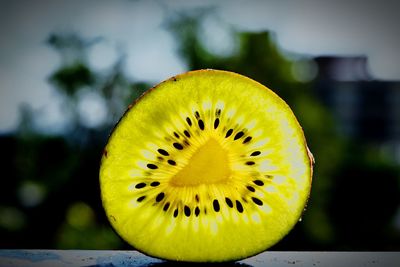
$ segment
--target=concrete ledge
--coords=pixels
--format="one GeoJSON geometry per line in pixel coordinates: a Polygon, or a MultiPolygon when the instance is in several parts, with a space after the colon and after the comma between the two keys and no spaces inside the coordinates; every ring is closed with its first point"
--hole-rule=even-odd
{"type": "MultiPolygon", "coordinates": [[[[86,250],[0,250],[0,266],[96,266],[175,266],[177,265],[184,266],[188,264],[164,261],[146,256],[139,252],[135,251],[86,250]]],[[[400,252],[284,252],[268,251],[247,259],[238,262],[219,264],[195,264],[203,266],[241,266],[245,267],[249,266],[288,267],[309,267],[317,266],[330,267],[344,267],[348,266],[355,267],[377,266],[392,267],[400,267],[400,252]]]]}

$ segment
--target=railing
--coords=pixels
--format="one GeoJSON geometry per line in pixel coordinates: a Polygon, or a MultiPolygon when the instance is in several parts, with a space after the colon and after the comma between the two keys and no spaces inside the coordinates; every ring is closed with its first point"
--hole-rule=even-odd
{"type": "MultiPolygon", "coordinates": [[[[165,261],[146,256],[136,251],[87,250],[0,250],[0,266],[41,266],[136,266],[188,266],[188,263],[181,263],[165,261]]],[[[260,266],[273,267],[316,267],[320,266],[327,267],[365,267],[369,266],[400,267],[400,252],[286,252],[268,251],[247,259],[236,262],[220,264],[223,266],[252,266],[256,267],[260,266]]],[[[216,264],[199,264],[202,266],[214,265],[216,264]]]]}

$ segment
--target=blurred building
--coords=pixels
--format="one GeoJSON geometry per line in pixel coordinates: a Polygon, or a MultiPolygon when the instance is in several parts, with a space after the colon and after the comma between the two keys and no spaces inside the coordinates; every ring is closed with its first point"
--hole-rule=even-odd
{"type": "Polygon", "coordinates": [[[314,89],[316,94],[321,100],[326,105],[333,111],[336,120],[339,132],[346,137],[375,145],[382,149],[395,159],[400,164],[400,81],[376,81],[369,75],[367,61],[366,57],[343,57],[325,56],[314,58],[319,70],[314,89]]]}

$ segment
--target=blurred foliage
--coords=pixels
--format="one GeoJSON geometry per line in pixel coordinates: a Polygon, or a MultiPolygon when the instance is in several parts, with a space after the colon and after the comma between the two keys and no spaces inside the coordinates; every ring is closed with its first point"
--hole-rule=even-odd
{"type": "MultiPolygon", "coordinates": [[[[32,125],[33,114],[26,107],[19,132],[12,136],[0,137],[0,145],[5,153],[0,153],[0,161],[3,166],[3,185],[0,189],[0,247],[5,248],[50,248],[119,249],[130,248],[113,231],[108,223],[101,205],[98,177],[100,158],[109,132],[129,104],[151,85],[141,81],[132,81],[123,74],[124,54],[110,69],[101,72],[93,70],[87,62],[86,54],[96,42],[102,42],[99,38],[88,40],[74,34],[51,34],[47,43],[61,55],[61,64],[48,79],[62,96],[65,110],[73,113],[71,124],[61,136],[51,136],[37,132],[32,125]],[[84,89],[96,92],[106,103],[107,118],[95,127],[89,127],[80,120],[77,106],[84,89]]],[[[400,250],[399,230],[394,227],[394,216],[399,206],[399,167],[389,159],[380,156],[375,147],[339,135],[336,131],[336,123],[331,112],[314,95],[315,81],[298,81],[292,71],[299,59],[304,64],[311,64],[313,60],[283,53],[277,45],[273,34],[266,32],[233,32],[238,47],[231,55],[223,56],[215,54],[204,47],[201,38],[200,22],[207,12],[201,12],[196,15],[179,15],[165,24],[177,41],[180,55],[190,70],[208,68],[230,70],[250,77],[271,88],[291,106],[305,132],[309,146],[316,159],[312,192],[308,207],[301,221],[290,234],[273,248],[281,250],[325,250],[329,249],[378,250],[400,250]]]]}
{"type": "Polygon", "coordinates": [[[69,95],[73,95],[76,89],[85,86],[91,86],[94,79],[93,75],[88,67],[80,63],[70,66],[66,66],[66,67],[58,71],[52,75],[51,80],[55,82],[60,87],[69,95]]]}
{"type": "Polygon", "coordinates": [[[78,90],[84,86],[93,86],[95,79],[94,75],[86,63],[86,53],[88,50],[97,40],[94,40],[87,42],[75,34],[67,34],[63,35],[53,34],[47,40],[48,44],[59,52],[62,57],[62,68],[60,68],[51,75],[50,80],[55,83],[57,88],[68,95],[73,96],[78,90]]]}

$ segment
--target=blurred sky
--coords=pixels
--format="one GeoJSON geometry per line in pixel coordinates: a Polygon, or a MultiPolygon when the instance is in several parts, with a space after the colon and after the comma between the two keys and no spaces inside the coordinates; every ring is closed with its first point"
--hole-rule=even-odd
{"type": "Polygon", "coordinates": [[[60,56],[46,44],[46,40],[51,32],[76,32],[85,38],[104,37],[103,41],[94,45],[90,51],[88,61],[95,70],[107,70],[117,59],[118,51],[122,51],[126,54],[125,65],[126,74],[132,79],[156,83],[187,69],[176,53],[176,44],[172,36],[164,27],[165,21],[178,12],[186,12],[198,7],[214,6],[216,10],[202,22],[203,39],[209,48],[218,53],[229,53],[234,47],[234,40],[229,31],[232,26],[236,29],[248,31],[273,30],[276,34],[277,43],[285,50],[310,56],[319,55],[368,55],[369,69],[374,78],[384,80],[400,80],[400,21],[398,1],[341,0],[331,1],[314,0],[278,1],[227,1],[187,1],[183,0],[109,1],[0,1],[0,133],[10,132],[18,125],[19,119],[18,109],[22,103],[27,103],[35,110],[41,112],[43,127],[56,127],[63,115],[59,107],[60,100],[55,91],[47,81],[48,77],[60,64],[60,56]]]}

